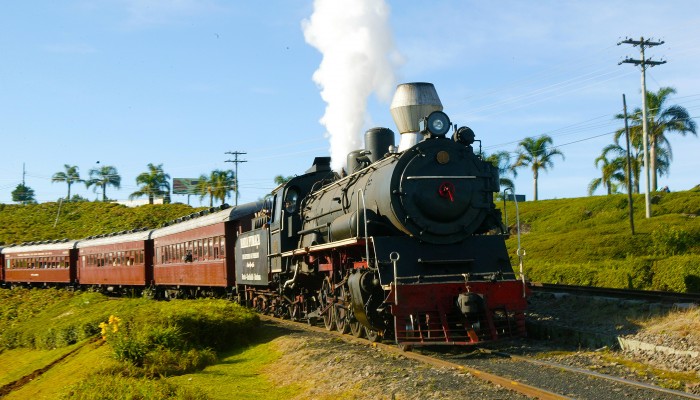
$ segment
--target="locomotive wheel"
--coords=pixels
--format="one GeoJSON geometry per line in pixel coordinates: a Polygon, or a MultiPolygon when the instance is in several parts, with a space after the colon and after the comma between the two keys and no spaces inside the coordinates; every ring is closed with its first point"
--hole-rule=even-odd
{"type": "Polygon", "coordinates": [[[349,323],[350,326],[350,330],[353,336],[360,338],[364,337],[365,333],[365,328],[359,321],[355,320],[349,323]]]}
{"type": "MultiPolygon", "coordinates": [[[[346,334],[350,332],[350,324],[348,318],[348,314],[347,310],[343,304],[334,304],[334,312],[336,324],[336,328],[341,334],[346,334]]],[[[343,285],[338,290],[338,296],[345,304],[349,304],[349,300],[343,285]]]]}
{"type": "Polygon", "coordinates": [[[368,340],[373,343],[380,342],[382,337],[379,332],[365,327],[365,334],[368,340]]]}
{"type": "Polygon", "coordinates": [[[336,321],[335,308],[332,297],[333,293],[331,289],[331,284],[327,277],[323,282],[320,291],[319,295],[320,303],[320,309],[327,309],[322,315],[323,320],[325,328],[329,331],[336,329],[336,321]]]}

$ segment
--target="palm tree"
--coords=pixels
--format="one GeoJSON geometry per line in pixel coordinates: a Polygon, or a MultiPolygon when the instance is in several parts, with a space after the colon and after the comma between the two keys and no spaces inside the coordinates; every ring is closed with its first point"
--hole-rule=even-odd
{"type": "Polygon", "coordinates": [[[506,177],[509,174],[513,172],[512,167],[510,161],[510,153],[506,151],[499,151],[488,156],[483,159],[498,168],[499,174],[499,182],[500,186],[508,188],[514,188],[514,184],[513,180],[506,177]]]}
{"type": "Polygon", "coordinates": [[[96,192],[99,186],[102,190],[103,201],[107,201],[106,190],[106,186],[112,186],[118,189],[120,188],[121,178],[118,173],[116,168],[112,166],[103,166],[100,168],[94,168],[89,171],[90,179],[85,182],[87,188],[94,186],[93,191],[96,192]]]}
{"type": "Polygon", "coordinates": [[[66,201],[71,201],[71,184],[78,182],[85,182],[80,178],[77,166],[73,166],[66,164],[64,164],[65,171],[61,171],[54,174],[52,178],[52,182],[66,182],[68,189],[66,201]]]}
{"type": "MultiPolygon", "coordinates": [[[[615,143],[604,147],[601,154],[596,161],[596,166],[598,162],[597,160],[602,158],[608,160],[608,164],[614,166],[619,169],[615,173],[622,173],[624,178],[624,182],[627,182],[627,154],[626,149],[622,147],[619,144],[615,143]],[[608,158],[611,156],[615,158],[608,158]]],[[[639,193],[640,178],[643,159],[642,150],[635,145],[630,150],[631,181],[632,193],[639,193]]],[[[603,174],[612,176],[613,174],[608,171],[603,174]]],[[[591,194],[590,189],[592,185],[589,185],[589,194],[591,194]]]]}
{"type": "Polygon", "coordinates": [[[549,147],[553,144],[552,138],[546,135],[543,135],[537,138],[527,138],[521,141],[518,145],[518,156],[515,163],[510,167],[516,177],[517,175],[517,168],[527,166],[532,170],[533,174],[534,200],[538,200],[538,180],[539,170],[541,169],[546,171],[553,166],[553,160],[554,156],[559,155],[564,159],[563,153],[557,149],[549,147]]]}
{"type": "Polygon", "coordinates": [[[143,196],[148,196],[149,204],[153,204],[155,196],[169,196],[170,188],[169,180],[170,178],[169,174],[164,173],[162,163],[156,166],[151,163],[147,164],[148,171],[140,174],[136,177],[136,183],[141,185],[138,190],[131,194],[129,197],[131,199],[143,196]]]}
{"type": "Polygon", "coordinates": [[[601,168],[602,176],[592,180],[588,187],[588,193],[590,197],[600,186],[606,188],[608,196],[609,194],[616,193],[619,186],[625,184],[625,179],[626,175],[624,171],[626,164],[626,160],[621,157],[618,157],[611,160],[607,158],[605,152],[595,159],[595,166],[601,168]]]}
{"type": "Polygon", "coordinates": [[[291,180],[291,179],[295,177],[293,175],[287,176],[286,177],[282,175],[276,175],[274,178],[274,180],[275,184],[279,185],[284,184],[291,180]]]}
{"type": "MultiPolygon", "coordinates": [[[[669,165],[663,165],[658,153],[665,151],[666,161],[672,160],[671,148],[666,133],[675,132],[685,136],[688,132],[697,136],[696,125],[685,108],[678,105],[674,105],[664,108],[669,96],[677,92],[673,87],[662,87],[656,92],[647,92],[646,96],[647,104],[648,131],[651,186],[652,191],[657,191],[657,175],[663,175],[668,172],[669,165]]],[[[636,108],[630,118],[630,135],[642,137],[642,109],[636,108]]],[[[624,133],[624,129],[616,131],[616,140],[624,133]]],[[[623,119],[624,115],[619,114],[616,118],[623,119]]]]}
{"type": "Polygon", "coordinates": [[[210,174],[208,178],[205,174],[200,176],[196,187],[197,195],[198,193],[201,201],[209,195],[210,207],[213,207],[213,201],[215,198],[221,201],[222,205],[225,201],[226,197],[231,197],[229,192],[234,191],[237,198],[239,194],[234,172],[230,170],[213,170],[210,174]]]}

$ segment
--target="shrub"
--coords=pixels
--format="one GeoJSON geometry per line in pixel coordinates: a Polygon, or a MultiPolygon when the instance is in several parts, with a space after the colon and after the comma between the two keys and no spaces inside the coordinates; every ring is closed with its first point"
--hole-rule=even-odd
{"type": "Polygon", "coordinates": [[[663,225],[658,229],[654,230],[652,233],[652,246],[655,255],[676,255],[684,252],[690,248],[694,243],[696,238],[695,238],[687,231],[681,228],[672,227],[667,225],[663,225]]]}
{"type": "Polygon", "coordinates": [[[657,261],[654,267],[654,271],[653,288],[657,290],[665,290],[679,292],[700,292],[700,255],[685,255],[681,256],[675,256],[665,259],[657,261]]]}
{"type": "Polygon", "coordinates": [[[110,316],[109,320],[100,324],[102,336],[113,349],[115,358],[139,369],[146,376],[168,376],[186,373],[203,368],[216,362],[216,351],[229,349],[248,340],[259,323],[259,318],[247,310],[233,303],[221,300],[187,300],[189,301],[150,302],[120,317],[110,316]]]}

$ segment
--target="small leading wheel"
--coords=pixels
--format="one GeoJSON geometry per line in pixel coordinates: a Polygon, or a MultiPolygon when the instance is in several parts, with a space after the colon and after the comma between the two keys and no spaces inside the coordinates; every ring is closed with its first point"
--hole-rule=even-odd
{"type": "Polygon", "coordinates": [[[330,282],[327,277],[323,282],[319,294],[320,309],[326,311],[321,314],[324,324],[325,328],[329,331],[336,329],[336,323],[335,306],[334,304],[333,293],[330,282]]]}
{"type": "Polygon", "coordinates": [[[355,320],[354,320],[349,323],[352,335],[358,338],[362,338],[364,336],[365,332],[365,328],[359,321],[355,320]]]}
{"type": "Polygon", "coordinates": [[[379,332],[366,327],[365,328],[365,334],[367,338],[370,342],[376,343],[381,341],[382,336],[379,332]]]}

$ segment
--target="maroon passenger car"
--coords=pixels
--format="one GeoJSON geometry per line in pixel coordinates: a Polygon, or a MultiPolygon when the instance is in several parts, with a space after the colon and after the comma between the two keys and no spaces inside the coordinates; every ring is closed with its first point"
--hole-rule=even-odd
{"type": "Polygon", "coordinates": [[[178,223],[155,230],[152,234],[155,254],[154,265],[154,280],[160,291],[164,290],[167,297],[173,297],[221,294],[228,290],[230,292],[235,285],[235,265],[234,248],[236,239],[239,233],[250,230],[252,219],[255,213],[261,210],[262,202],[246,204],[213,212],[203,212],[180,219],[178,223]]]}
{"type": "Polygon", "coordinates": [[[153,282],[153,245],[150,237],[152,230],[143,230],[119,234],[114,234],[80,240],[76,245],[79,250],[78,271],[78,280],[82,286],[92,286],[104,291],[113,292],[122,292],[130,289],[141,290],[153,282]]]}
{"type": "Polygon", "coordinates": [[[48,241],[35,244],[25,244],[17,246],[3,247],[2,252],[4,259],[4,265],[5,275],[4,280],[7,285],[24,285],[31,286],[44,285],[68,285],[76,282],[76,270],[75,266],[77,257],[76,241],[62,240],[64,241],[48,241]]]}

